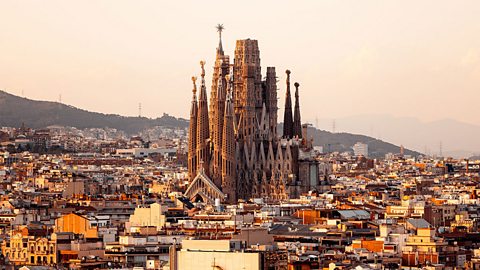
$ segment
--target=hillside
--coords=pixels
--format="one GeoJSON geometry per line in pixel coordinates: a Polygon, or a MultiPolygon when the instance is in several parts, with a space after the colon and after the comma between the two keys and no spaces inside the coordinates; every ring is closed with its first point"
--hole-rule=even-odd
{"type": "MultiPolygon", "coordinates": [[[[367,136],[347,133],[333,133],[326,131],[313,128],[308,129],[309,137],[314,137],[314,145],[323,147],[324,151],[330,152],[337,151],[341,152],[346,151],[353,152],[352,148],[355,143],[360,142],[368,144],[369,152],[369,157],[382,158],[388,153],[400,153],[400,147],[390,143],[367,136]]],[[[421,155],[421,153],[407,149],[405,149],[403,154],[415,156],[421,155]]]]}
{"type": "MultiPolygon", "coordinates": [[[[414,117],[397,117],[386,114],[366,114],[334,119],[335,120],[337,130],[344,132],[360,134],[367,134],[399,145],[401,144],[415,150],[425,152],[432,155],[437,155],[450,156],[456,158],[466,158],[480,153],[480,126],[474,124],[452,119],[443,119],[432,121],[423,121],[414,117]]],[[[332,119],[325,118],[318,121],[320,129],[331,130],[332,119]]]]}
{"type": "MultiPolygon", "coordinates": [[[[184,128],[188,126],[188,121],[184,119],[178,118],[165,114],[161,117],[154,119],[143,117],[126,117],[118,115],[91,112],[56,102],[42,101],[37,101],[16,96],[0,90],[0,126],[19,127],[23,122],[27,127],[38,128],[42,128],[53,125],[70,126],[78,128],[98,128],[109,127],[124,131],[130,134],[134,134],[145,129],[157,126],[179,127],[184,128]]],[[[361,142],[369,144],[370,157],[383,157],[387,153],[399,153],[399,147],[389,143],[366,136],[347,133],[331,133],[326,131],[309,128],[309,137],[313,136],[315,145],[319,146],[323,146],[325,151],[352,151],[352,146],[357,142],[361,142]]],[[[421,153],[406,150],[405,154],[417,156],[421,153]]],[[[282,130],[282,124],[280,124],[278,130],[282,130]]]]}
{"type": "MultiPolygon", "coordinates": [[[[313,127],[308,127],[308,137],[314,139],[314,146],[322,146],[324,152],[353,152],[353,145],[358,142],[365,143],[368,145],[369,153],[369,157],[374,158],[384,158],[386,154],[391,153],[396,154],[400,153],[400,147],[390,143],[367,136],[363,135],[347,133],[334,133],[323,130],[317,129],[313,127]]],[[[423,154],[422,153],[408,149],[404,149],[404,155],[418,156],[423,154]]],[[[281,133],[283,129],[283,123],[279,123],[277,130],[281,133]]]]}
{"type": "Polygon", "coordinates": [[[34,128],[41,128],[53,125],[71,126],[78,128],[96,128],[107,127],[119,129],[131,134],[135,133],[150,127],[157,126],[188,127],[188,120],[173,117],[165,114],[161,117],[154,119],[143,117],[127,117],[111,114],[106,114],[91,112],[56,102],[42,101],[37,101],[16,96],[0,90],[0,126],[19,127],[23,122],[26,126],[34,128]]]}

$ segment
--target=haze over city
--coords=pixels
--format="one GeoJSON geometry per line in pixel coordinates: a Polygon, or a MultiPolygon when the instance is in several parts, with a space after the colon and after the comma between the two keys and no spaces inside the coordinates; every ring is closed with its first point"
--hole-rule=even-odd
{"type": "Polygon", "coordinates": [[[424,121],[430,121],[448,118],[479,125],[480,106],[476,106],[479,98],[480,68],[480,5],[479,1],[463,1],[461,5],[451,1],[304,1],[287,2],[269,1],[243,1],[241,5],[229,5],[221,1],[202,3],[195,1],[104,1],[96,2],[74,1],[1,1],[0,6],[0,88],[12,93],[35,99],[57,101],[61,96],[64,103],[93,111],[132,116],[138,115],[138,103],[142,103],[142,115],[155,118],[165,112],[178,117],[187,117],[191,85],[190,76],[199,74],[199,60],[206,60],[207,72],[212,70],[217,36],[214,25],[224,23],[224,46],[226,53],[232,54],[237,38],[255,38],[263,49],[261,59],[263,66],[276,66],[280,89],[279,98],[283,100],[285,91],[283,70],[292,69],[292,80],[301,83],[303,118],[311,122],[316,118],[338,118],[363,114],[384,114],[414,117],[424,121]]]}
{"type": "Polygon", "coordinates": [[[59,269],[122,270],[363,270],[398,269],[435,270],[480,269],[480,109],[480,2],[476,1],[375,1],[366,0],[306,1],[162,1],[158,0],[44,1],[5,1],[0,1],[0,269],[49,270],[59,269]]]}

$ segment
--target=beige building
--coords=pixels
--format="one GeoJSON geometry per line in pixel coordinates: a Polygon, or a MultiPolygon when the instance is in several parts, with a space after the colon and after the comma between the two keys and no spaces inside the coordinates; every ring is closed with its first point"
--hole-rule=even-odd
{"type": "Polygon", "coordinates": [[[55,265],[57,262],[57,247],[55,234],[52,235],[52,239],[43,238],[36,238],[32,236],[23,235],[21,232],[13,235],[2,243],[2,253],[13,265],[55,265]]]}
{"type": "Polygon", "coordinates": [[[442,239],[435,237],[435,229],[431,228],[418,228],[415,235],[412,235],[408,237],[403,249],[402,260],[402,266],[414,266],[420,264],[424,265],[428,262],[429,263],[438,264],[441,259],[440,255],[445,249],[449,244],[442,239]]]}
{"type": "Polygon", "coordinates": [[[128,228],[136,227],[140,227],[155,226],[159,231],[165,224],[166,218],[164,214],[168,209],[168,208],[157,203],[152,203],[149,207],[141,208],[135,208],[134,213],[130,216],[129,221],[127,225],[128,228]]]}
{"type": "Polygon", "coordinates": [[[401,201],[401,205],[395,205],[387,206],[385,216],[385,218],[423,218],[425,213],[425,202],[421,201],[415,201],[405,198],[401,201]]]}
{"type": "Polygon", "coordinates": [[[178,251],[173,251],[176,255],[171,257],[171,269],[176,270],[183,270],[192,269],[203,270],[201,269],[209,270],[213,269],[222,270],[236,270],[247,269],[251,270],[262,269],[263,260],[260,252],[244,252],[245,244],[243,241],[235,240],[182,240],[182,249],[178,251]]]}

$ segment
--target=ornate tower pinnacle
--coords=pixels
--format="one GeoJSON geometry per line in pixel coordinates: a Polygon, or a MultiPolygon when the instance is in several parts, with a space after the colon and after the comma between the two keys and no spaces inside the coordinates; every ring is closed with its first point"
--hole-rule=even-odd
{"type": "Polygon", "coordinates": [[[285,104],[283,133],[283,137],[288,139],[293,137],[293,125],[292,106],[290,90],[290,70],[286,70],[287,77],[286,82],[287,89],[286,90],[286,97],[285,104]]]}
{"type": "Polygon", "coordinates": [[[209,127],[209,123],[208,106],[206,90],[205,81],[205,68],[204,70],[205,61],[201,61],[200,64],[202,69],[201,78],[201,86],[198,103],[197,131],[197,142],[196,153],[198,168],[203,167],[209,176],[209,160],[210,155],[209,138],[210,134],[209,127]]]}
{"type": "Polygon", "coordinates": [[[221,187],[222,181],[222,141],[224,118],[225,104],[226,92],[225,88],[224,83],[225,78],[219,75],[217,83],[217,90],[215,104],[213,104],[214,112],[210,111],[211,117],[213,113],[213,118],[211,124],[213,124],[212,130],[213,132],[213,171],[212,179],[217,186],[217,187],[221,187]]]}
{"type": "Polygon", "coordinates": [[[202,71],[201,74],[202,80],[204,79],[205,75],[205,70],[204,65],[205,67],[205,61],[203,60],[201,61],[200,62],[201,67],[202,71]]]}
{"type": "Polygon", "coordinates": [[[302,136],[302,129],[300,112],[299,99],[299,91],[298,89],[300,84],[297,82],[295,82],[294,85],[296,89],[295,92],[295,102],[294,115],[293,132],[293,136],[298,136],[298,138],[301,138],[302,136]]]}
{"type": "Polygon", "coordinates": [[[234,112],[232,96],[232,85],[230,82],[230,77],[228,74],[226,77],[227,87],[228,91],[226,95],[226,99],[224,115],[221,157],[222,161],[221,176],[222,180],[221,183],[222,191],[228,196],[227,200],[232,203],[236,202],[237,198],[236,193],[236,184],[237,186],[236,177],[235,141],[234,118],[234,112]]]}
{"type": "Polygon", "coordinates": [[[197,113],[198,109],[196,95],[196,77],[192,77],[193,87],[193,91],[192,89],[193,94],[190,115],[189,137],[188,146],[188,170],[190,181],[196,176],[197,170],[197,160],[196,156],[197,140],[197,113]]]}
{"type": "Polygon", "coordinates": [[[194,98],[196,99],[196,90],[197,92],[196,83],[197,77],[193,76],[192,77],[191,79],[193,84],[193,88],[192,90],[194,98]]]}
{"type": "Polygon", "coordinates": [[[219,44],[217,50],[217,54],[224,55],[224,54],[222,43],[222,39],[221,41],[222,35],[222,31],[226,28],[224,28],[223,24],[217,24],[216,28],[218,33],[219,33],[219,44]]]}

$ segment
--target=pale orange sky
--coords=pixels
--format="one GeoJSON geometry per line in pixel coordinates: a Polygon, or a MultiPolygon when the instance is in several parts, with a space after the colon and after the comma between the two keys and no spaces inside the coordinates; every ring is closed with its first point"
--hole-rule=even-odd
{"type": "Polygon", "coordinates": [[[199,73],[199,60],[206,59],[210,74],[218,41],[214,26],[218,23],[224,23],[224,48],[232,57],[236,39],[250,38],[258,39],[261,52],[262,72],[269,66],[276,66],[279,79],[279,106],[283,108],[285,88],[285,69],[292,69],[292,80],[300,82],[302,118],[311,121],[315,118],[333,118],[359,114],[384,113],[400,116],[413,116],[426,121],[449,118],[480,125],[480,47],[480,1],[276,1],[63,1],[0,1],[0,88],[19,95],[23,92],[27,98],[57,101],[61,92],[63,103],[94,111],[127,115],[138,115],[138,102],[142,102],[144,116],[156,117],[165,112],[177,116],[188,117],[191,94],[191,76],[199,73]]]}

